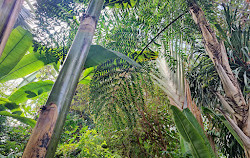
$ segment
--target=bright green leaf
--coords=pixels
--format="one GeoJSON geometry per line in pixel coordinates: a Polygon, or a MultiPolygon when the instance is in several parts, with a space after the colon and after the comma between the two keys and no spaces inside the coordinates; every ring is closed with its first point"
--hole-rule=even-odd
{"type": "Polygon", "coordinates": [[[43,62],[44,56],[38,53],[31,52],[23,57],[20,61],[7,75],[0,77],[0,83],[6,82],[6,81],[15,79],[23,77],[36,71],[43,67],[46,64],[43,62]]]}
{"type": "Polygon", "coordinates": [[[190,143],[190,146],[192,153],[193,156],[199,158],[210,158],[212,157],[211,154],[206,146],[205,142],[201,136],[195,128],[191,123],[185,116],[177,107],[173,106],[171,106],[172,112],[173,110],[174,119],[176,126],[178,130],[186,142],[190,143]]]}
{"type": "Polygon", "coordinates": [[[19,26],[13,30],[10,35],[7,42],[2,55],[0,59],[0,78],[1,78],[10,72],[18,63],[23,57],[28,50],[32,43],[32,34],[28,31],[24,29],[20,26],[19,26]]]}
{"type": "Polygon", "coordinates": [[[33,93],[38,94],[39,91],[39,94],[50,91],[54,83],[53,81],[47,80],[48,81],[43,81],[33,82],[26,85],[18,89],[18,90],[11,94],[11,95],[8,99],[13,102],[17,103],[21,103],[27,100],[27,99],[32,96],[27,96],[27,92],[31,94],[31,95],[35,95],[33,93]],[[30,93],[31,91],[32,93],[30,93]]]}

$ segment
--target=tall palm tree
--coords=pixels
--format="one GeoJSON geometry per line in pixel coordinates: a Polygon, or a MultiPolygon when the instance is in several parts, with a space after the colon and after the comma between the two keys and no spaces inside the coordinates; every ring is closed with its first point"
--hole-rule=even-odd
{"type": "Polygon", "coordinates": [[[246,157],[250,157],[250,116],[249,103],[247,104],[240,88],[239,84],[230,67],[227,54],[226,49],[223,42],[219,42],[213,30],[208,22],[205,17],[204,13],[200,7],[192,0],[188,0],[190,14],[191,14],[193,19],[198,26],[202,34],[206,50],[214,65],[221,80],[226,96],[221,95],[220,93],[216,93],[220,101],[223,106],[227,111],[222,111],[225,117],[244,143],[246,157]],[[231,115],[234,119],[234,120],[230,118],[231,115]]]}

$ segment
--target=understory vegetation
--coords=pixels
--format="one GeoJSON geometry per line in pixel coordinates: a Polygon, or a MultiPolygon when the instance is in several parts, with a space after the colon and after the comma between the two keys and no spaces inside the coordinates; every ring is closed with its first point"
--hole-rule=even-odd
{"type": "MultiPolygon", "coordinates": [[[[249,0],[165,0],[105,0],[96,28],[90,49],[67,115],[55,154],[56,158],[69,157],[147,158],[155,157],[172,158],[250,158],[250,148],[249,117],[250,68],[249,45],[250,27],[249,23],[250,5],[249,0]],[[204,16],[199,14],[196,23],[194,15],[202,12],[191,12],[196,5],[204,12],[204,16]],[[230,95],[234,85],[237,89],[237,95],[230,95]],[[208,40],[218,39],[219,47],[208,40]],[[200,17],[204,17],[208,24],[201,20],[200,17]],[[241,99],[234,99],[240,95],[241,99]]],[[[0,157],[22,157],[27,144],[40,115],[46,108],[46,102],[50,94],[52,88],[67,58],[67,54],[72,48],[79,27],[84,19],[90,0],[25,0],[20,13],[6,44],[0,60],[0,157]]]]}

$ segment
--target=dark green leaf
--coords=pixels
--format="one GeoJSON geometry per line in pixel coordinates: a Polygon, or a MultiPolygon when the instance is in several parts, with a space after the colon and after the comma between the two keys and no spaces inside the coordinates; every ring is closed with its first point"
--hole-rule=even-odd
{"type": "Polygon", "coordinates": [[[25,91],[25,93],[29,94],[25,96],[28,98],[32,98],[37,96],[36,93],[29,91],[25,91]]]}
{"type": "Polygon", "coordinates": [[[35,97],[37,93],[39,95],[45,92],[46,92],[50,91],[54,83],[53,81],[47,80],[48,81],[43,81],[33,82],[26,85],[18,89],[18,90],[11,94],[11,95],[8,99],[13,102],[17,103],[21,103],[25,101],[30,97],[35,97]],[[26,95],[29,94],[29,96],[26,95]]]}
{"type": "Polygon", "coordinates": [[[20,116],[23,112],[21,111],[15,111],[13,112],[12,113],[12,114],[16,114],[20,116]]]}
{"type": "Polygon", "coordinates": [[[18,108],[20,108],[18,107],[20,106],[15,103],[7,103],[3,105],[10,110],[12,110],[18,108]]]}

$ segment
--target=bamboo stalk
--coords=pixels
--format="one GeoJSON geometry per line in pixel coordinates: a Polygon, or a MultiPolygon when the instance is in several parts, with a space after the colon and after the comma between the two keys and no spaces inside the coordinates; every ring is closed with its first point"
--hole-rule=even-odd
{"type": "Polygon", "coordinates": [[[84,65],[93,37],[97,22],[102,8],[105,0],[92,0],[89,5],[87,12],[84,18],[79,27],[77,34],[73,43],[70,49],[65,62],[53,87],[49,97],[46,104],[42,109],[36,125],[33,131],[28,143],[23,154],[23,158],[38,157],[42,157],[53,158],[63,127],[67,113],[68,113],[70,104],[72,99],[81,73],[84,67],[84,65]]]}
{"type": "Polygon", "coordinates": [[[2,0],[0,4],[0,58],[1,56],[3,51],[9,36],[20,12],[22,6],[23,0],[2,0]]]}

